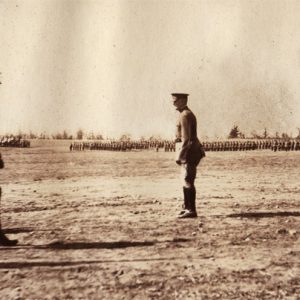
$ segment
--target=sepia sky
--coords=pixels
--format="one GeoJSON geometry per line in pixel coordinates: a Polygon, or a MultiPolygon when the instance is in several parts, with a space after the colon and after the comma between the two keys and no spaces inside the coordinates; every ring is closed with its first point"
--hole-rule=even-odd
{"type": "Polygon", "coordinates": [[[189,105],[198,117],[198,131],[200,137],[226,136],[233,124],[237,124],[244,133],[255,131],[262,133],[265,126],[270,133],[285,132],[296,135],[300,120],[300,1],[286,0],[231,1],[227,0],[163,0],[114,1],[110,0],[0,0],[0,82],[0,133],[26,131],[54,133],[65,129],[73,133],[80,129],[117,137],[124,133],[129,133],[136,137],[154,134],[164,137],[173,137],[177,115],[171,103],[170,92],[186,92],[190,94],[189,105]]]}

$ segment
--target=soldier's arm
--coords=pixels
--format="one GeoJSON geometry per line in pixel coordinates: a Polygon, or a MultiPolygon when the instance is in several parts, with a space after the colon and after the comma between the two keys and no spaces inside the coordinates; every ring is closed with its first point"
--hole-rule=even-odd
{"type": "Polygon", "coordinates": [[[176,125],[176,136],[175,143],[178,143],[182,141],[181,126],[181,119],[179,119],[176,125]]]}

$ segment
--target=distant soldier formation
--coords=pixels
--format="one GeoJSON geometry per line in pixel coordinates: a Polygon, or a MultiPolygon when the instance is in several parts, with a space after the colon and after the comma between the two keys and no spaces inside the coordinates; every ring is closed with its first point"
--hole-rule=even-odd
{"type": "Polygon", "coordinates": [[[208,142],[204,142],[203,144],[205,151],[239,151],[260,150],[264,150],[268,149],[274,151],[274,152],[279,151],[300,151],[300,139],[267,139],[265,140],[239,140],[229,141],[231,140],[224,141],[208,142]]]}
{"type": "Polygon", "coordinates": [[[146,150],[153,149],[157,151],[160,149],[164,149],[164,151],[169,152],[175,151],[175,142],[167,141],[114,141],[82,142],[77,141],[70,144],[70,151],[77,150],[77,151],[92,150],[100,150],[121,151],[142,150],[146,150]]]}
{"type": "Polygon", "coordinates": [[[22,137],[16,136],[11,135],[9,136],[0,136],[0,147],[13,147],[26,148],[30,147],[30,141],[20,138],[22,137]]]}
{"type": "MultiPolygon", "coordinates": [[[[300,151],[300,138],[280,139],[274,139],[270,138],[268,139],[232,139],[213,141],[204,141],[202,144],[206,152],[229,151],[240,151],[263,150],[271,150],[275,152],[280,151],[300,151]]],[[[98,150],[121,151],[151,150],[169,152],[175,152],[175,141],[171,140],[138,140],[122,141],[116,140],[86,141],[80,141],[72,141],[69,147],[70,151],[98,150]]],[[[30,141],[19,136],[11,135],[6,135],[4,136],[0,136],[0,147],[11,147],[26,148],[30,147],[30,141]]]]}
{"type": "MultiPolygon", "coordinates": [[[[250,140],[243,139],[245,140],[229,140],[205,142],[202,143],[205,151],[207,152],[228,151],[241,151],[264,150],[271,150],[275,152],[280,151],[300,151],[300,139],[272,139],[250,140]]],[[[158,141],[106,141],[104,140],[95,142],[87,141],[75,141],[70,144],[70,151],[99,150],[120,151],[143,150],[150,150],[170,152],[175,152],[175,141],[166,140],[158,141]]]]}

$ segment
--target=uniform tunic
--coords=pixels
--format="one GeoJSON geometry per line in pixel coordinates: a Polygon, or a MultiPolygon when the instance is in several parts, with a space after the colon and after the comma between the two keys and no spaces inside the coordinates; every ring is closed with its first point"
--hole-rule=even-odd
{"type": "Polygon", "coordinates": [[[177,158],[176,162],[181,165],[186,163],[195,165],[197,166],[202,158],[205,156],[204,150],[197,136],[197,121],[195,116],[191,110],[186,106],[180,112],[179,119],[177,124],[176,141],[178,142],[182,142],[182,146],[177,158]]]}
{"type": "Polygon", "coordinates": [[[182,109],[178,111],[180,111],[179,119],[177,124],[176,141],[182,143],[181,148],[179,151],[176,161],[176,163],[183,166],[184,176],[184,181],[194,186],[194,181],[196,177],[196,168],[200,161],[205,155],[204,149],[199,140],[197,136],[197,121],[195,116],[191,110],[186,106],[182,109]]]}

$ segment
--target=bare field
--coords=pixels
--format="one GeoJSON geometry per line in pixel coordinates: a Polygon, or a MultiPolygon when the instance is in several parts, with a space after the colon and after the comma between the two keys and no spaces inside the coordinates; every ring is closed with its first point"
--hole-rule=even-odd
{"type": "Polygon", "coordinates": [[[300,188],[299,184],[300,152],[251,151],[247,152],[209,152],[198,168],[198,177],[196,181],[198,219],[177,220],[176,216],[181,206],[181,184],[179,178],[180,168],[174,163],[174,153],[149,151],[137,152],[111,152],[103,151],[69,152],[66,144],[46,145],[36,144],[30,149],[0,149],[7,167],[1,171],[2,201],[2,226],[9,237],[20,239],[17,247],[0,247],[0,299],[300,299],[300,188]]]}

